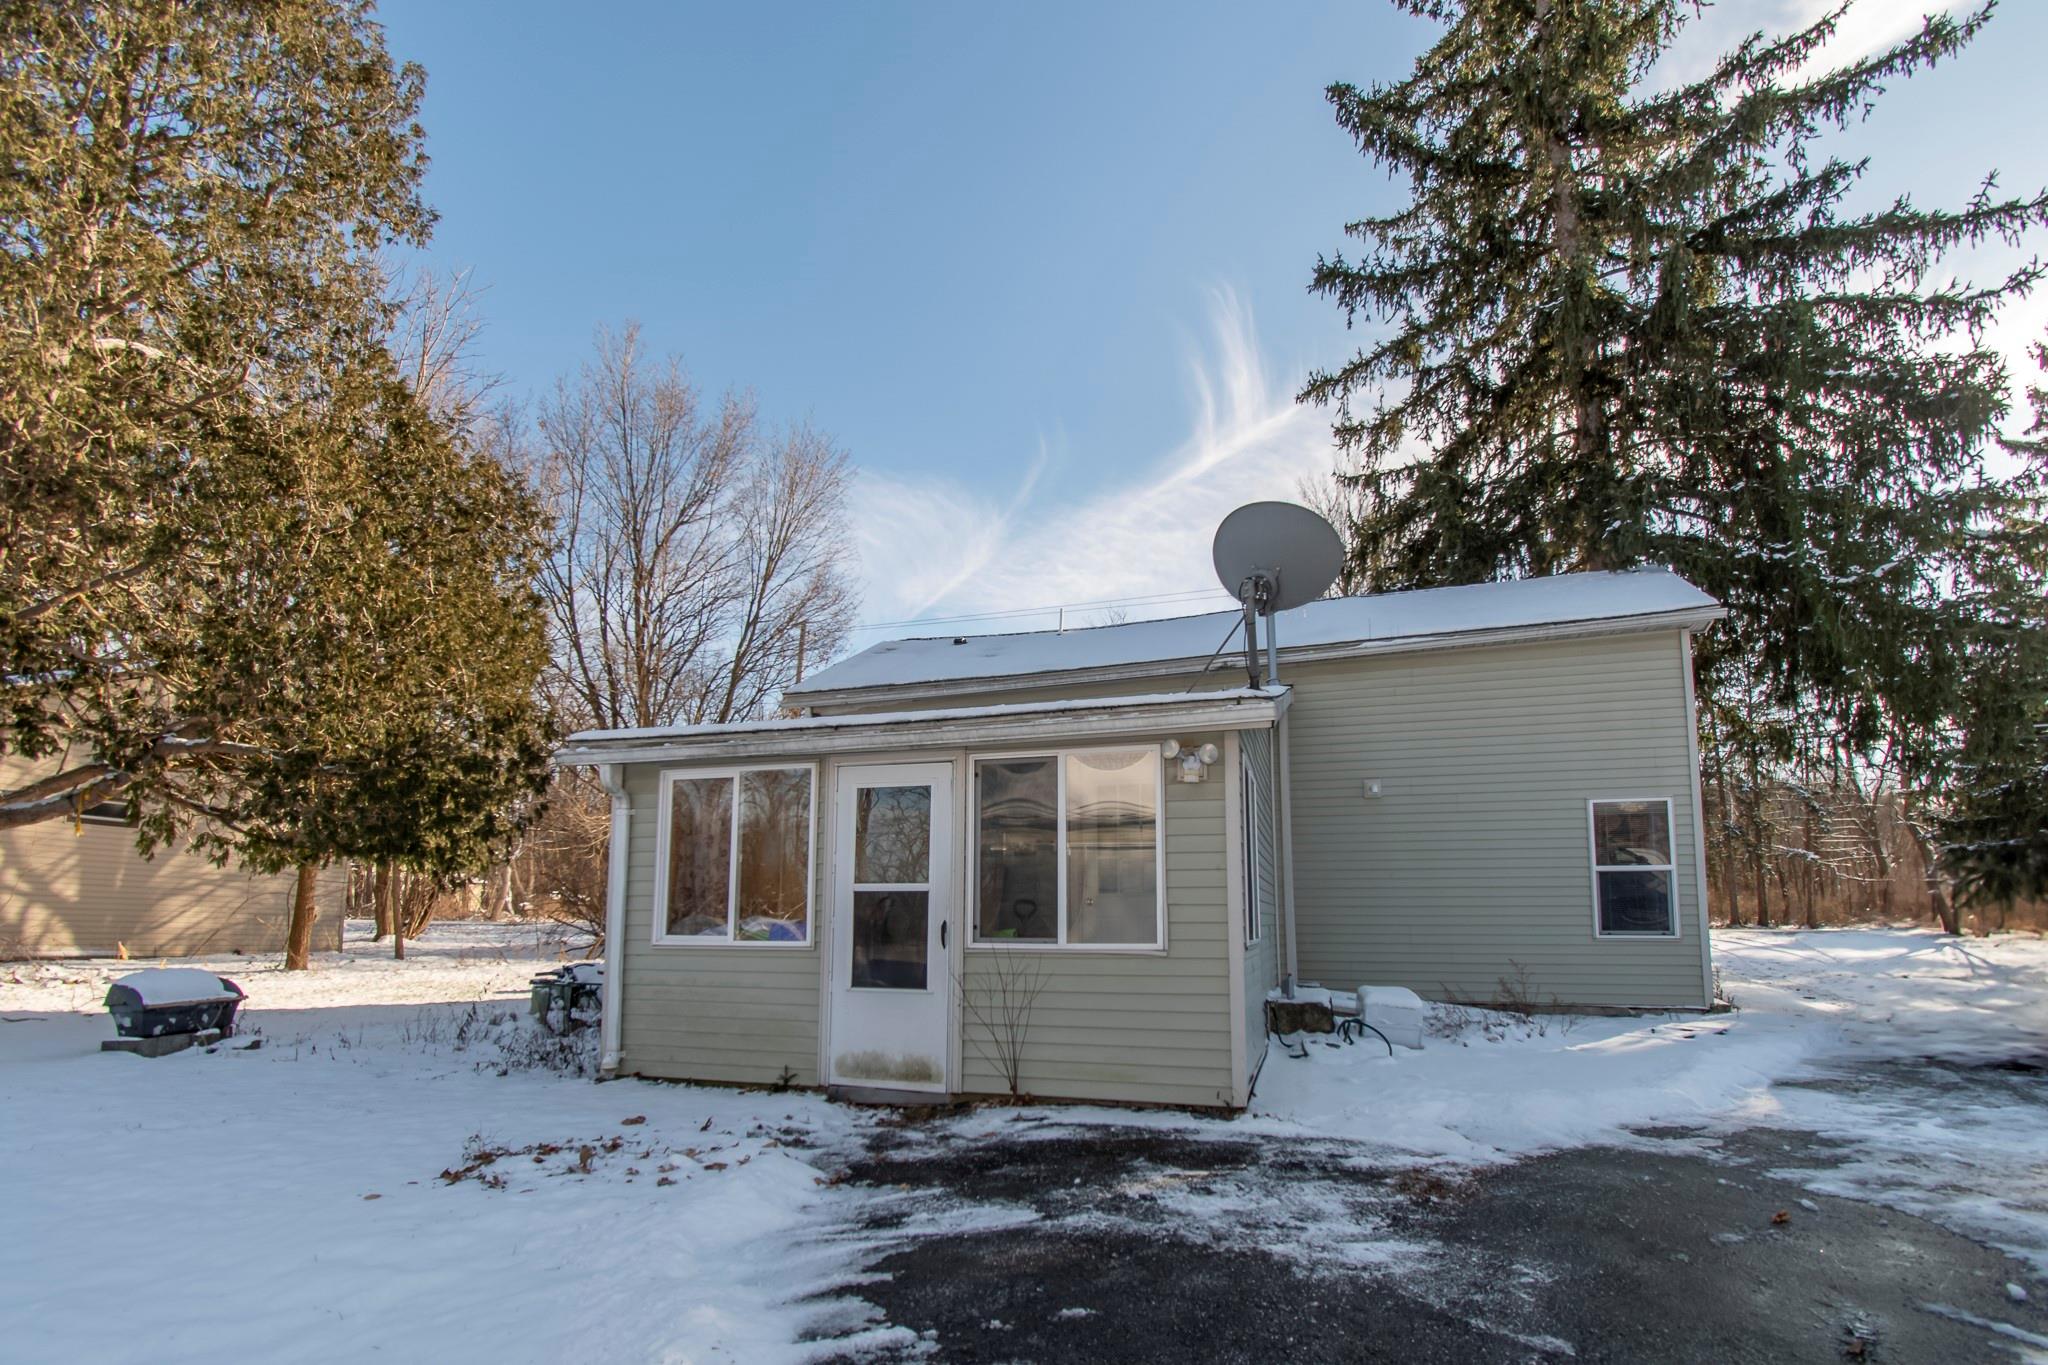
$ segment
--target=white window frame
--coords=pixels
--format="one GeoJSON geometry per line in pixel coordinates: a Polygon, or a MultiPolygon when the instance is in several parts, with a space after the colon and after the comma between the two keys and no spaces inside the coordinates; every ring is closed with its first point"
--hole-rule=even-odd
{"type": "Polygon", "coordinates": [[[1663,941],[1683,938],[1675,858],[1678,833],[1671,798],[1654,796],[1610,796],[1590,799],[1587,803],[1587,828],[1593,933],[1596,939],[1618,941],[1663,941]],[[1667,863],[1659,865],[1647,864],[1603,865],[1598,860],[1597,807],[1603,804],[1662,804],[1666,813],[1667,863]],[[1667,874],[1669,931],[1662,933],[1605,931],[1601,926],[1600,877],[1601,872],[1662,872],[1667,874]]]}
{"type": "Polygon", "coordinates": [[[130,827],[133,823],[128,816],[128,803],[125,797],[92,803],[74,814],[78,824],[117,827],[130,827]],[[106,807],[115,807],[112,812],[107,812],[106,807]]]}
{"type": "Polygon", "coordinates": [[[1260,879],[1263,868],[1260,819],[1262,790],[1255,761],[1240,747],[1240,804],[1244,836],[1243,896],[1245,910],[1244,941],[1247,948],[1263,941],[1263,920],[1260,879]]]}
{"type": "Polygon", "coordinates": [[[818,764],[802,762],[767,762],[733,766],[664,769],[660,774],[652,912],[652,941],[653,946],[722,949],[800,950],[814,948],[818,940],[816,921],[818,784],[818,764]],[[800,940],[739,940],[736,935],[739,871],[740,779],[743,774],[767,771],[804,771],[808,781],[805,896],[805,936],[800,940]],[[673,789],[676,782],[723,778],[733,782],[732,814],[730,818],[726,932],[724,937],[671,935],[668,931],[668,888],[673,820],[673,789]]]}
{"type": "Polygon", "coordinates": [[[1066,953],[1157,954],[1167,949],[1166,812],[1165,764],[1156,741],[973,754],[969,756],[967,805],[969,813],[966,865],[970,888],[965,898],[969,922],[966,949],[981,951],[1036,951],[1066,953]],[[1151,943],[1094,944],[1068,942],[1067,869],[1067,758],[1093,754],[1141,752],[1147,752],[1155,769],[1155,934],[1151,943]],[[1036,758],[1053,759],[1056,773],[1055,843],[1056,847],[1057,940],[1050,941],[979,938],[980,768],[984,762],[1003,762],[1036,758]]]}

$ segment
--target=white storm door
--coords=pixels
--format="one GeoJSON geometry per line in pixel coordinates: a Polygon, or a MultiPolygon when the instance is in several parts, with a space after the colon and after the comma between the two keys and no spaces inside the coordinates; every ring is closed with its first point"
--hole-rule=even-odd
{"type": "Polygon", "coordinates": [[[830,1083],[902,1090],[947,1092],[953,998],[952,947],[957,901],[951,766],[945,763],[842,766],[836,779],[834,884],[832,891],[830,1056],[827,1072],[830,1083]]]}

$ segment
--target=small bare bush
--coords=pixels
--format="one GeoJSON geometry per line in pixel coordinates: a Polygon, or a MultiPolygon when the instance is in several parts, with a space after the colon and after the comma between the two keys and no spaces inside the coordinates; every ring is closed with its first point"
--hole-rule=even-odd
{"type": "Polygon", "coordinates": [[[964,973],[956,979],[956,991],[964,1016],[969,1041],[987,1065],[1001,1076],[1011,1097],[1022,1097],[1021,1069],[1035,1005],[1045,986],[1044,961],[1038,954],[999,949],[987,956],[988,969],[982,984],[970,989],[964,973]]]}

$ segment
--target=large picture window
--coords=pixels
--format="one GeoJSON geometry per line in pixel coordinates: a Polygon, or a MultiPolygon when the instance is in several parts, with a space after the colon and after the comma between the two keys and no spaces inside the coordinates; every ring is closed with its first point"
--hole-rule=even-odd
{"type": "Polygon", "coordinates": [[[813,778],[809,767],[671,773],[663,775],[661,839],[654,939],[658,944],[746,943],[800,945],[810,942],[810,906],[813,778]]]}
{"type": "Polygon", "coordinates": [[[1161,763],[1157,748],[1145,747],[982,759],[976,765],[976,943],[1130,948],[1158,947],[1164,943],[1160,867],[1161,763]]]}
{"type": "Polygon", "coordinates": [[[1596,800],[1589,803],[1597,935],[1616,937],[1672,937],[1677,935],[1671,805],[1668,799],[1596,800]]]}

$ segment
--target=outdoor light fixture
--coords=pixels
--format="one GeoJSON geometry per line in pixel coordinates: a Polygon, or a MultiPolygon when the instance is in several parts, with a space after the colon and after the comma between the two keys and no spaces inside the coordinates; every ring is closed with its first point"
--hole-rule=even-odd
{"type": "Polygon", "coordinates": [[[1177,741],[1168,741],[1162,747],[1162,752],[1170,745],[1173,752],[1167,756],[1178,755],[1179,780],[1184,783],[1198,783],[1205,780],[1206,767],[1220,760],[1220,751],[1214,743],[1204,743],[1199,748],[1182,750],[1177,741]]]}

